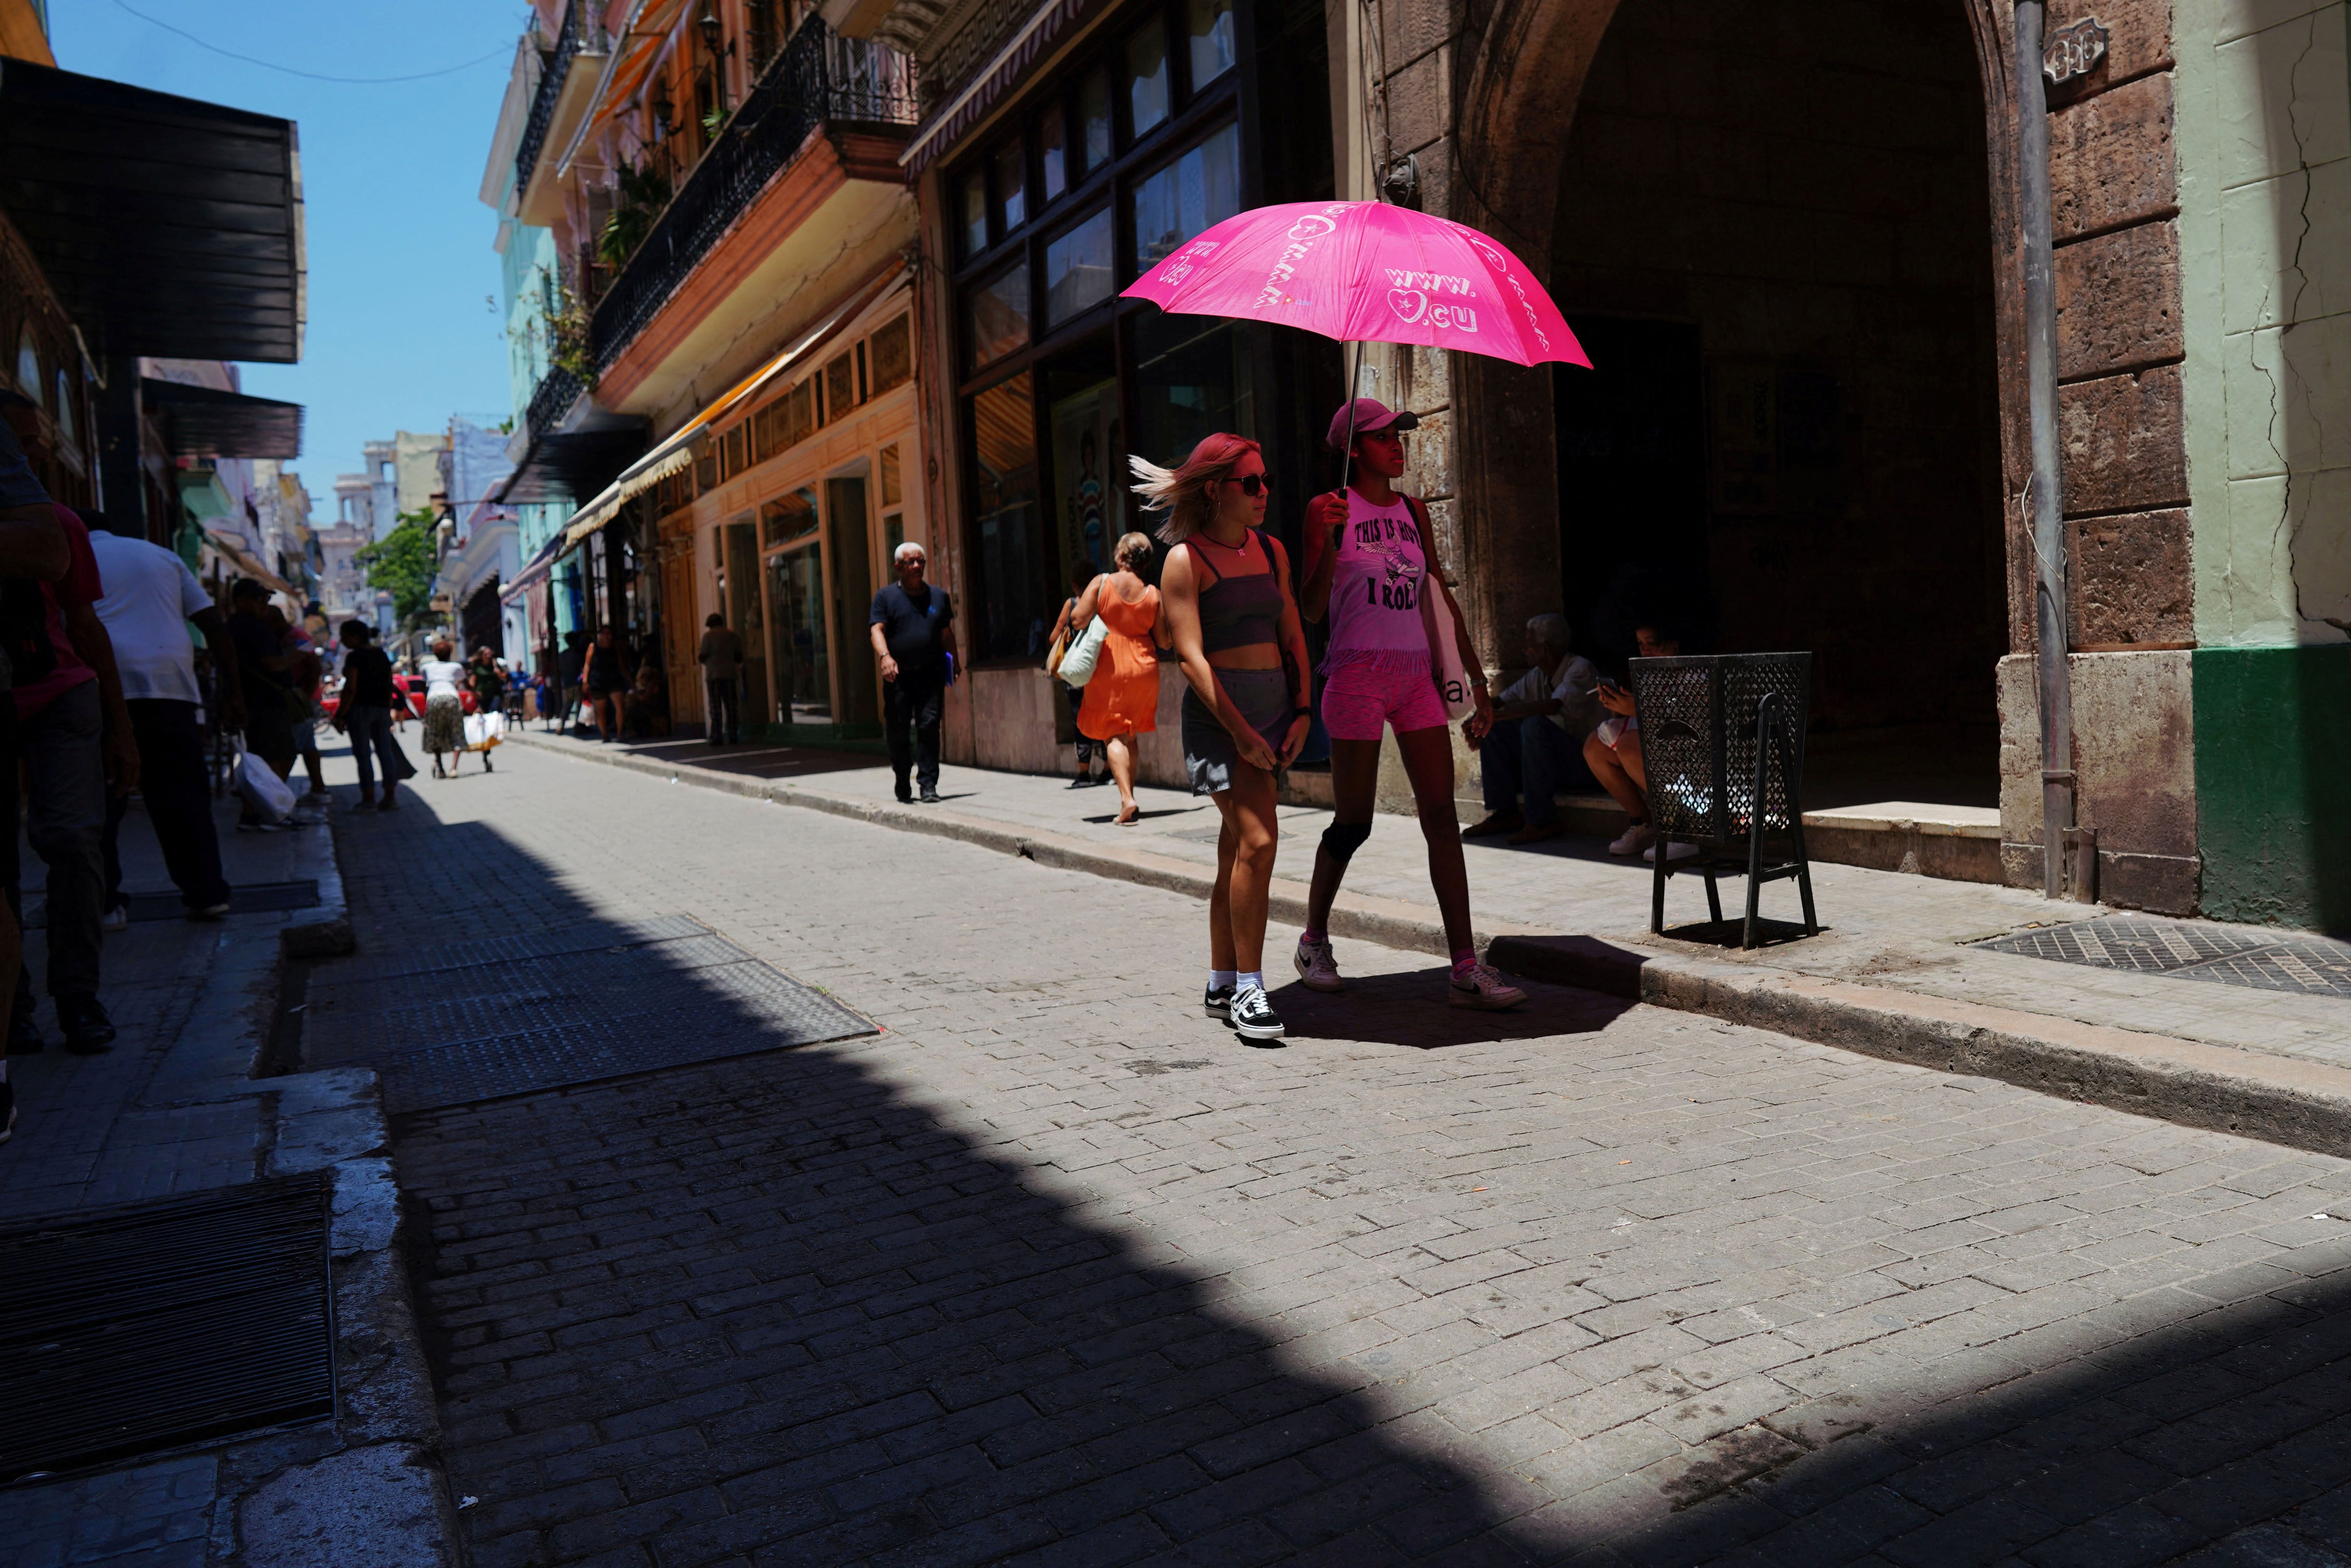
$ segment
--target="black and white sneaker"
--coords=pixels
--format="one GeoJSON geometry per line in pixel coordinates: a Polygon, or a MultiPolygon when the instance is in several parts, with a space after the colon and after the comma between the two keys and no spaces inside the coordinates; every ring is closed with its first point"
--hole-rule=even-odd
{"type": "Polygon", "coordinates": [[[1270,1043],[1280,1041],[1284,1036],[1284,1024],[1273,1009],[1264,989],[1259,987],[1238,988],[1230,1003],[1229,1024],[1243,1039],[1254,1043],[1270,1043]]]}
{"type": "Polygon", "coordinates": [[[1231,1005],[1234,998],[1234,987],[1228,985],[1221,987],[1209,986],[1204,993],[1204,1009],[1208,1016],[1229,1024],[1231,1005]]]}

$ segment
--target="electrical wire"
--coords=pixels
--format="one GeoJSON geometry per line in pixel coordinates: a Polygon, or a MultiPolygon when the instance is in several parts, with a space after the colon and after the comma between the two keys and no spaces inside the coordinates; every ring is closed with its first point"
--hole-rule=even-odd
{"type": "Polygon", "coordinates": [[[123,0],[114,0],[115,5],[129,15],[179,37],[212,53],[232,59],[306,79],[345,85],[384,85],[418,81],[455,74],[510,53],[510,46],[504,46],[466,62],[426,72],[388,77],[354,77],[323,74],[282,65],[222,47],[193,33],[134,8],[123,0]]]}

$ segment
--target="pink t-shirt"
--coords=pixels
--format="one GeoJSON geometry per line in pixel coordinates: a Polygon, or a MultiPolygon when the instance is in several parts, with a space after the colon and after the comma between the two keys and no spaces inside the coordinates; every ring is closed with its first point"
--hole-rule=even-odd
{"type": "Polygon", "coordinates": [[[1347,520],[1341,531],[1330,601],[1330,659],[1355,653],[1415,653],[1426,656],[1429,643],[1419,604],[1427,565],[1419,526],[1403,496],[1385,507],[1376,507],[1350,487],[1347,520]]]}

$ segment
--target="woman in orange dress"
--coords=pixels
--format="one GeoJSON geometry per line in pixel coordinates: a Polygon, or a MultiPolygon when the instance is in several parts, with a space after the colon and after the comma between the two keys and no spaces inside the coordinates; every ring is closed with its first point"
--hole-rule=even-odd
{"type": "Polygon", "coordinates": [[[1093,676],[1085,687],[1076,726],[1082,736],[1106,744],[1110,768],[1122,800],[1116,825],[1134,825],[1140,818],[1134,794],[1136,762],[1134,736],[1155,730],[1159,691],[1157,644],[1160,613],[1160,593],[1139,576],[1135,569],[1148,559],[1152,547],[1149,537],[1137,531],[1122,537],[1114,549],[1115,571],[1097,577],[1086,589],[1071,618],[1071,625],[1081,630],[1099,613],[1106,622],[1106,633],[1093,676]]]}

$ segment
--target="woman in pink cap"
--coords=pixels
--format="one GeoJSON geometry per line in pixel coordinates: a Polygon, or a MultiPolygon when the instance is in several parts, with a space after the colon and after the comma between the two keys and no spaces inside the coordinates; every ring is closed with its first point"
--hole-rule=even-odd
{"type": "Polygon", "coordinates": [[[1452,963],[1448,998],[1454,1006],[1491,1010],[1517,1006],[1526,996],[1478,957],[1472,938],[1466,871],[1453,799],[1455,778],[1449,720],[1437,689],[1431,591],[1444,594],[1476,705],[1468,733],[1481,738],[1492,720],[1485,677],[1448,587],[1429,566],[1427,514],[1420,501],[1394,488],[1405,465],[1402,432],[1416,427],[1417,418],[1364,397],[1337,411],[1329,431],[1328,444],[1350,456],[1347,489],[1315,498],[1307,514],[1307,570],[1299,598],[1306,619],[1331,622],[1321,711],[1331,737],[1334,817],[1317,851],[1306,924],[1294,957],[1298,973],[1311,990],[1343,990],[1327,935],[1328,917],[1350,858],[1370,835],[1383,727],[1393,727],[1416,800],[1452,963]]]}

